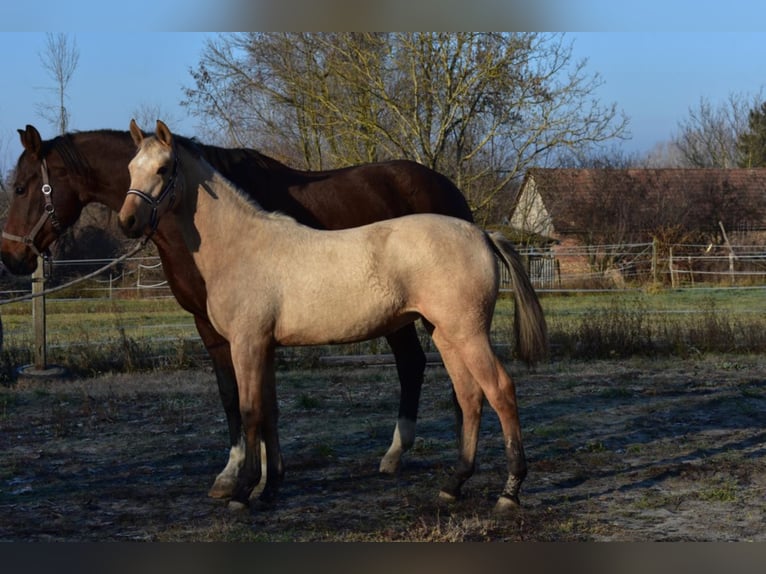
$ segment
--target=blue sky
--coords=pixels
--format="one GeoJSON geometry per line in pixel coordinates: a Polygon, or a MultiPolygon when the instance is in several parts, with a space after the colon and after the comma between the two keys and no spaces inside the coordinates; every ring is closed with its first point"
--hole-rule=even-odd
{"type": "MultiPolygon", "coordinates": [[[[77,33],[69,35],[77,44],[79,61],[67,91],[67,106],[70,116],[70,130],[109,128],[127,130],[131,117],[143,107],[157,108],[168,115],[177,131],[190,134],[194,133],[194,121],[179,104],[183,97],[183,87],[193,85],[189,70],[197,65],[205,41],[209,34],[185,32],[129,33],[77,33]]],[[[29,123],[36,126],[45,139],[56,135],[56,129],[39,113],[39,104],[55,103],[55,92],[50,90],[55,84],[41,64],[40,53],[45,53],[46,33],[14,33],[0,32],[0,54],[15,54],[12,58],[0,58],[0,75],[3,79],[4,89],[0,90],[0,152],[11,153],[13,164],[21,149],[16,130],[29,123]]],[[[0,168],[4,165],[0,154],[0,168]]]]}
{"type": "MultiPolygon", "coordinates": [[[[587,73],[599,73],[604,84],[596,92],[602,103],[614,103],[629,117],[632,140],[622,144],[628,153],[646,153],[658,143],[668,141],[677,130],[678,123],[703,97],[714,103],[723,103],[731,93],[755,95],[766,85],[766,33],[754,32],[721,33],[717,32],[580,32],[566,34],[574,43],[574,60],[587,59],[587,73]]],[[[80,53],[80,60],[68,91],[71,129],[80,130],[102,128],[126,129],[130,118],[142,107],[158,108],[168,115],[172,128],[194,136],[195,120],[179,104],[183,97],[183,87],[193,85],[189,70],[198,63],[206,39],[217,34],[197,32],[71,32],[80,53]]],[[[52,82],[40,63],[40,53],[45,50],[46,33],[0,32],[0,75],[3,79],[3,88],[0,92],[0,168],[9,169],[20,152],[16,129],[32,122],[46,138],[55,134],[54,128],[39,113],[39,104],[53,102],[52,82]]]]}
{"type": "Polygon", "coordinates": [[[571,33],[569,38],[574,41],[574,58],[588,58],[588,71],[599,73],[604,84],[596,93],[603,102],[615,102],[628,116],[633,139],[624,144],[628,151],[648,152],[655,144],[669,140],[678,130],[678,121],[688,118],[690,108],[698,108],[702,97],[715,105],[725,103],[731,94],[758,95],[766,85],[766,33],[758,32],[613,32],[571,33]]]}

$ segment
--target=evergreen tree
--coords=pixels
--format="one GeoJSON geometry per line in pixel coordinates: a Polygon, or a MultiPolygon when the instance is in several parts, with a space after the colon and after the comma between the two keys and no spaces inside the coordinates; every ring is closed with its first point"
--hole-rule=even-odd
{"type": "Polygon", "coordinates": [[[748,119],[748,130],[740,134],[738,140],[738,148],[740,155],[739,166],[745,168],[766,167],[766,102],[763,102],[760,106],[753,109],[749,112],[748,119]]]}

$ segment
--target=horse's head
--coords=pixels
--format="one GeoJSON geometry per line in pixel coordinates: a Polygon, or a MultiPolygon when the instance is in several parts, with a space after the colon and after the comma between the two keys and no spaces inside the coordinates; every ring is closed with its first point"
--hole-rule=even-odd
{"type": "Polygon", "coordinates": [[[12,185],[14,191],[3,233],[0,254],[7,269],[14,274],[30,274],[37,268],[37,259],[63,231],[77,220],[83,207],[78,192],[83,180],[83,166],[73,161],[74,153],[66,135],[44,142],[36,128],[28,124],[24,130],[18,130],[24,150],[18,160],[12,185]]]}
{"type": "Polygon", "coordinates": [[[175,187],[178,170],[177,158],[173,135],[164,123],[158,119],[155,136],[145,137],[135,121],[131,119],[130,132],[138,150],[129,164],[130,186],[119,214],[119,224],[128,237],[137,237],[145,233],[152,233],[156,230],[160,217],[172,206],[175,196],[175,187]]]}

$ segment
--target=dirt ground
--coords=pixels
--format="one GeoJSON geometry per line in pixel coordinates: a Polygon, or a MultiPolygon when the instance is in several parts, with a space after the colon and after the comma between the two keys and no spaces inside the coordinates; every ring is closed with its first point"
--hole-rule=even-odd
{"type": "Polygon", "coordinates": [[[436,495],[456,456],[449,383],[441,366],[429,367],[423,393],[417,441],[397,477],[380,476],[376,470],[394,429],[399,385],[392,367],[335,366],[316,369],[284,369],[279,372],[280,428],[287,473],[276,508],[264,513],[235,512],[205,494],[227,456],[224,419],[210,370],[111,375],[91,379],[26,383],[0,390],[0,540],[5,541],[269,541],[279,540],[561,541],[731,541],[766,540],[766,357],[717,356],[688,360],[639,360],[550,364],[531,372],[513,364],[530,473],[522,489],[522,509],[512,517],[497,519],[490,512],[505,479],[500,428],[493,410],[485,408],[476,474],[465,485],[463,499],[450,506],[439,502],[436,495]]]}

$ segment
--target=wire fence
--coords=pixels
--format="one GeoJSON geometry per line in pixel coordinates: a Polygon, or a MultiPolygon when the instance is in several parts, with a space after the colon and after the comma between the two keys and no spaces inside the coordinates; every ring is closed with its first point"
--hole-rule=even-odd
{"type": "MultiPolygon", "coordinates": [[[[26,301],[1,307],[7,342],[12,340],[14,348],[32,348],[32,365],[47,365],[47,345],[54,351],[60,347],[68,356],[76,353],[78,348],[103,348],[108,355],[115,346],[125,351],[136,341],[150,342],[157,364],[176,358],[205,356],[191,315],[180,310],[173,297],[159,258],[146,256],[126,258],[116,266],[72,287],[67,287],[47,297],[50,305],[40,313],[51,321],[36,321],[34,306],[29,320],[31,301],[26,301]]],[[[526,264],[533,284],[540,293],[560,293],[615,292],[645,289],[656,284],[682,288],[678,291],[724,288],[739,300],[747,299],[746,308],[762,314],[761,293],[766,293],[766,249],[762,246],[659,245],[654,242],[584,247],[558,245],[548,250],[523,249],[519,251],[526,264]]],[[[74,278],[90,275],[110,260],[56,260],[51,265],[44,283],[46,288],[65,284],[74,278]]],[[[30,293],[32,286],[31,278],[15,278],[5,275],[0,280],[0,302],[30,293]]],[[[705,309],[684,307],[651,312],[683,314],[708,313],[705,309]]],[[[591,314],[593,310],[576,308],[566,310],[565,317],[591,314]]],[[[509,275],[503,272],[500,289],[508,292],[513,288],[509,275]]]]}
{"type": "MultiPolygon", "coordinates": [[[[664,245],[654,243],[642,243],[583,246],[556,245],[549,249],[529,248],[519,249],[533,285],[540,291],[569,291],[614,290],[660,284],[673,287],[736,286],[766,286],[766,245],[735,245],[727,246],[691,244],[664,245]]],[[[158,256],[130,257],[119,265],[81,284],[57,294],[55,298],[126,298],[173,297],[158,256]]],[[[53,260],[46,286],[54,286],[86,274],[111,261],[107,259],[53,260]]],[[[31,291],[30,279],[15,279],[5,275],[0,283],[0,298],[23,295],[31,291]]],[[[501,265],[501,289],[512,289],[509,273],[501,265]]]]}
{"type": "MultiPolygon", "coordinates": [[[[725,246],[690,244],[663,245],[658,242],[585,246],[557,245],[545,250],[533,248],[519,250],[524,258],[533,284],[541,290],[557,290],[620,289],[660,284],[675,287],[716,286],[766,286],[766,245],[729,245],[725,246]]],[[[506,287],[509,280],[505,274],[502,281],[506,287]]]]}
{"type": "MultiPolygon", "coordinates": [[[[58,295],[54,298],[124,298],[147,297],[173,297],[159,257],[155,256],[140,256],[127,259],[120,264],[58,295]]],[[[78,259],[76,260],[55,260],[49,264],[45,280],[47,288],[75,279],[114,261],[113,259],[78,259]]],[[[28,279],[15,279],[7,278],[0,293],[0,298],[9,298],[30,293],[32,281],[28,279]]]]}

